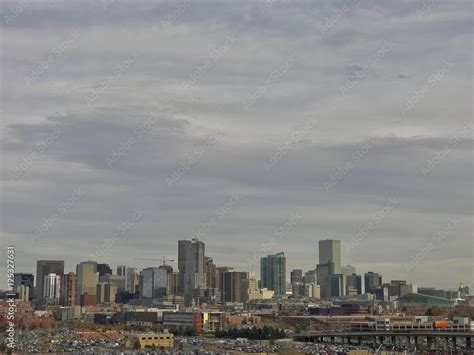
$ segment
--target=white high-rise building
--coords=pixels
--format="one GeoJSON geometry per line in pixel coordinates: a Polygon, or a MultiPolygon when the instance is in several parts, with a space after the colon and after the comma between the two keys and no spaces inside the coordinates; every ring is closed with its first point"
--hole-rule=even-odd
{"type": "Polygon", "coordinates": [[[60,284],[61,276],[53,273],[50,273],[44,277],[43,290],[43,294],[42,296],[51,301],[55,303],[59,303],[60,293],[60,284]]]}

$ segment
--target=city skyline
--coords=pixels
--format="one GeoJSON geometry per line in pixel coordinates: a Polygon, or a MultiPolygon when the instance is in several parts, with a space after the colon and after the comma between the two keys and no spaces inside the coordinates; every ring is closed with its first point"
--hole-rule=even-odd
{"type": "MultiPolygon", "coordinates": [[[[318,256],[318,264],[313,268],[299,269],[289,268],[287,265],[287,259],[283,252],[261,256],[260,262],[265,264],[265,269],[260,268],[258,272],[254,272],[247,269],[237,269],[234,265],[222,263],[214,264],[214,269],[228,269],[228,272],[235,273],[246,273],[251,276],[262,282],[261,288],[266,288],[270,285],[273,285],[269,289],[274,290],[274,283],[279,281],[269,281],[264,274],[269,267],[273,268],[276,261],[283,257],[283,267],[285,270],[282,289],[276,295],[285,293],[285,289],[287,285],[292,284],[292,273],[302,271],[302,273],[312,272],[317,275],[318,266],[322,265],[326,267],[328,261],[335,260],[339,266],[331,267],[323,273],[323,277],[316,278],[314,284],[321,285],[322,289],[329,286],[323,286],[329,275],[342,273],[344,280],[341,286],[344,290],[348,284],[346,284],[346,278],[352,275],[362,277],[362,289],[366,292],[371,292],[371,290],[366,288],[367,282],[373,283],[366,278],[374,277],[381,280],[375,285],[382,286],[382,276],[385,283],[402,279],[413,282],[406,274],[403,278],[394,279],[380,273],[376,270],[361,271],[357,266],[346,262],[341,258],[340,241],[324,239],[318,242],[319,250],[322,254],[318,256]],[[344,268],[352,271],[345,273],[344,268]],[[322,260],[326,264],[319,264],[322,260]]],[[[77,271],[82,269],[83,265],[92,265],[95,271],[88,277],[94,279],[90,283],[89,287],[95,288],[95,284],[106,281],[101,278],[98,268],[99,265],[109,270],[108,274],[112,275],[124,276],[124,281],[123,290],[133,292],[127,284],[131,273],[138,271],[140,275],[146,272],[159,272],[162,267],[171,267],[172,271],[181,275],[179,268],[179,259],[168,260],[163,257],[163,260],[157,259],[153,259],[156,264],[152,265],[148,264],[142,268],[138,268],[132,263],[117,265],[106,263],[102,263],[101,260],[88,260],[82,261],[76,265],[73,272],[77,276],[77,271]],[[123,272],[128,269],[127,273],[123,272]]],[[[180,240],[178,243],[178,252],[175,254],[179,255],[184,242],[187,246],[201,244],[202,254],[199,258],[200,262],[197,260],[193,261],[186,260],[187,255],[183,256],[183,260],[189,264],[197,263],[202,266],[201,271],[205,278],[197,283],[196,288],[212,287],[212,282],[206,278],[206,259],[213,263],[212,254],[208,255],[204,253],[205,243],[194,238],[193,240],[180,240]]],[[[44,266],[40,267],[40,265],[52,264],[52,271],[46,273],[43,277],[54,275],[66,275],[71,272],[65,268],[66,263],[62,260],[37,260],[36,271],[19,271],[15,274],[30,274],[34,275],[35,285],[37,288],[38,273],[44,266]],[[57,264],[61,264],[63,272],[59,270],[57,264]]],[[[179,282],[180,276],[177,277],[175,286],[178,293],[191,293],[195,287],[190,285],[180,289],[179,282]]],[[[447,290],[456,290],[460,284],[471,285],[470,280],[460,280],[447,290]]],[[[157,275],[150,278],[152,284],[156,282],[162,284],[164,280],[162,276],[157,275]]],[[[427,287],[443,288],[436,284],[425,284],[416,284],[416,286],[427,287]]],[[[322,291],[321,298],[333,297],[329,291],[322,291]]],[[[79,303],[80,296],[79,292],[81,287],[79,286],[75,302],[79,303]]],[[[168,279],[165,283],[164,287],[169,289],[171,286],[168,279]]],[[[42,293],[42,288],[36,289],[37,295],[42,293]]],[[[183,269],[181,274],[186,275],[190,272],[183,269]]],[[[184,282],[192,276],[185,276],[182,282],[184,282]]],[[[151,294],[151,290],[147,289],[146,294],[151,294]]],[[[106,282],[117,282],[112,279],[106,282]]],[[[345,295],[345,291],[341,291],[341,295],[345,295]]],[[[140,295],[144,290],[140,288],[140,295]]],[[[132,260],[137,260],[141,258],[135,258],[132,260]]],[[[198,252],[197,248],[194,253],[198,252]]],[[[140,287],[144,286],[140,283],[140,287]]],[[[186,302],[190,302],[189,298],[186,302]]]]}
{"type": "MultiPolygon", "coordinates": [[[[129,3],[121,1],[26,2],[28,8],[17,10],[17,1],[2,1],[2,89],[2,246],[15,245],[17,270],[33,270],[35,259],[66,259],[68,271],[78,263],[91,258],[119,266],[124,259],[139,267],[151,266],[131,261],[136,257],[176,256],[175,242],[196,237],[205,242],[216,264],[231,264],[239,271],[251,265],[258,276],[258,256],[284,251],[288,269],[312,269],[317,262],[317,239],[341,239],[342,259],[364,272],[376,270],[390,279],[403,279],[408,273],[412,282],[450,288],[473,279],[472,218],[472,1],[436,2],[426,8],[425,2],[360,0],[346,6],[340,1],[303,2],[275,1],[224,3],[183,1],[185,6],[166,1],[129,3]]],[[[0,272],[0,284],[6,285],[5,272],[0,272]]]]}

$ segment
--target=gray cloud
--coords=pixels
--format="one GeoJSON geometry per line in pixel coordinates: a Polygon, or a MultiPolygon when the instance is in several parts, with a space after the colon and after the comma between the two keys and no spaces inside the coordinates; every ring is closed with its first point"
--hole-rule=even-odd
{"type": "MultiPolygon", "coordinates": [[[[391,196],[400,200],[400,205],[343,259],[362,271],[377,270],[389,279],[404,278],[423,286],[456,287],[458,282],[472,280],[472,135],[460,138],[450,152],[426,177],[419,170],[472,119],[472,62],[470,2],[462,0],[440,4],[418,16],[423,2],[356,1],[328,31],[321,32],[317,26],[345,2],[279,2],[263,10],[258,5],[245,2],[193,2],[164,28],[161,24],[175,8],[175,2],[114,2],[104,9],[99,2],[35,2],[8,22],[0,21],[3,35],[1,59],[3,83],[2,102],[2,244],[16,244],[18,270],[33,271],[35,259],[63,257],[70,271],[105,239],[112,236],[135,208],[143,211],[143,216],[105,258],[105,262],[136,264],[134,256],[176,255],[178,238],[191,238],[233,191],[245,197],[204,236],[207,251],[219,263],[246,269],[246,261],[290,214],[296,211],[303,217],[273,248],[287,252],[288,268],[314,268],[317,261],[317,240],[330,237],[348,241],[391,196]],[[402,120],[399,108],[405,97],[418,88],[448,58],[457,64],[402,120]],[[406,275],[403,266],[451,216],[460,220],[455,230],[406,275]],[[385,40],[396,44],[359,84],[342,97],[338,88],[378,50],[385,40]],[[267,175],[263,164],[311,114],[319,123],[283,156],[267,175]],[[32,251],[30,241],[35,230],[79,185],[84,194],[65,214],[60,215],[32,251]],[[272,84],[250,110],[243,110],[242,103],[290,54],[298,59],[288,72],[272,84]],[[369,137],[375,137],[375,146],[328,192],[322,185],[337,168],[351,157],[369,137]],[[236,37],[232,47],[186,91],[180,84],[224,42],[230,32],[236,37]],[[91,106],[87,105],[87,94],[114,72],[114,67],[134,52],[139,53],[133,66],[111,84],[91,106]],[[74,30],[78,38],[28,87],[24,78],[74,30]],[[109,155],[143,125],[154,111],[160,112],[153,124],[113,165],[107,164],[109,155]],[[165,183],[175,169],[205,143],[209,136],[215,133],[215,144],[205,150],[175,185],[165,183]],[[36,157],[19,179],[11,180],[9,174],[57,128],[62,134],[36,157]],[[444,268],[433,271],[440,259],[446,260],[444,268]]],[[[3,2],[1,19],[17,2],[3,2]]]]}

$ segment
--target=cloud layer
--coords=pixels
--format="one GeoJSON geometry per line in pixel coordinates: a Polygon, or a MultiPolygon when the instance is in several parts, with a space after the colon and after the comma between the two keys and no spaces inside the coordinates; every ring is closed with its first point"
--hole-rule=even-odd
{"type": "Polygon", "coordinates": [[[137,2],[95,1],[2,3],[2,245],[15,244],[17,252],[17,271],[33,271],[36,259],[65,258],[67,269],[73,270],[76,263],[91,258],[106,239],[116,235],[137,209],[144,212],[111,247],[105,248],[100,261],[146,267],[149,263],[133,258],[177,256],[177,240],[201,235],[208,252],[219,265],[232,265],[241,270],[249,270],[248,260],[256,253],[285,251],[289,268],[314,269],[318,259],[317,240],[330,237],[349,243],[393,197],[399,202],[353,246],[344,249],[343,261],[355,265],[358,272],[379,271],[387,279],[406,279],[417,284],[451,288],[473,279],[472,177],[472,1],[438,2],[389,1],[255,2],[137,2]],[[407,265],[452,218],[457,219],[456,227],[407,272],[407,265]],[[302,218],[267,250],[265,245],[294,213],[302,218]],[[236,193],[240,197],[229,209],[229,202],[236,193]],[[78,199],[71,198],[78,189],[83,193],[78,199]],[[214,216],[215,224],[202,229],[214,216]],[[304,128],[310,118],[316,123],[304,128]],[[33,238],[42,227],[41,238],[33,238]]]}

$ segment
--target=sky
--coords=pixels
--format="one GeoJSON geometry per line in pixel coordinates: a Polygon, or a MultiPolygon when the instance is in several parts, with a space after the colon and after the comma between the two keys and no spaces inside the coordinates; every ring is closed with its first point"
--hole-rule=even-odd
{"type": "Polygon", "coordinates": [[[16,272],[35,272],[36,259],[65,259],[66,271],[73,271],[78,262],[89,260],[141,268],[159,264],[162,257],[177,259],[177,240],[197,237],[206,243],[206,252],[218,266],[233,265],[236,270],[258,272],[259,257],[283,251],[287,259],[287,270],[316,268],[319,239],[341,239],[343,264],[355,265],[357,272],[379,271],[386,281],[402,278],[419,286],[454,288],[474,280],[473,243],[472,1],[353,0],[337,1],[136,1],[114,0],[84,1],[32,1],[1,2],[1,219],[2,249],[14,244],[16,272]]]}

